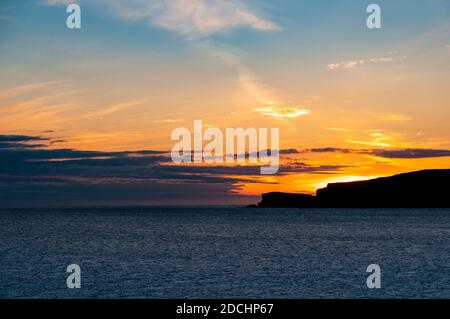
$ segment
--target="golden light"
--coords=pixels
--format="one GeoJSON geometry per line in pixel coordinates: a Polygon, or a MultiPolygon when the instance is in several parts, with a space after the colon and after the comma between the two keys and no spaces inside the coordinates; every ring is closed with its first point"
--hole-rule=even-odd
{"type": "Polygon", "coordinates": [[[371,176],[370,177],[364,176],[341,176],[343,177],[339,177],[333,178],[319,183],[313,184],[315,185],[317,189],[325,188],[328,184],[335,183],[342,183],[359,181],[363,181],[372,179],[377,177],[371,176]]]}

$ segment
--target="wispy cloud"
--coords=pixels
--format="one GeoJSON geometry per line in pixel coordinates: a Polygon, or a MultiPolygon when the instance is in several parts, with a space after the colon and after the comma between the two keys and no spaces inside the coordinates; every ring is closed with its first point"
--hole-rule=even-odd
{"type": "Polygon", "coordinates": [[[201,35],[205,36],[217,33],[221,33],[237,27],[248,27],[260,31],[274,31],[278,29],[276,24],[255,14],[241,0],[157,0],[149,1],[136,0],[132,1],[116,1],[117,5],[120,9],[119,14],[124,18],[135,20],[146,20],[151,24],[185,35],[201,35]]]}
{"type": "MultiPolygon", "coordinates": [[[[131,21],[143,21],[150,25],[171,31],[183,37],[188,44],[201,48],[202,52],[213,56],[226,65],[234,69],[238,75],[238,80],[242,88],[257,101],[255,106],[262,106],[276,101],[276,107],[280,109],[279,115],[283,115],[283,109],[287,104],[279,100],[272,90],[262,83],[245,64],[238,53],[232,48],[223,46],[211,40],[211,36],[230,31],[237,28],[248,28],[257,32],[273,32],[281,29],[276,23],[260,15],[243,0],[131,0],[127,1],[115,0],[98,0],[108,4],[115,16],[121,19],[131,21]]],[[[61,4],[66,0],[47,0],[48,4],[61,4]]]]}
{"type": "Polygon", "coordinates": [[[394,59],[396,58],[389,56],[385,57],[376,57],[365,59],[342,61],[330,64],[326,67],[330,70],[343,69],[354,69],[360,66],[370,64],[388,63],[392,63],[396,60],[394,59]]]}
{"type": "Polygon", "coordinates": [[[295,118],[306,115],[310,114],[310,112],[308,109],[288,108],[284,108],[264,107],[266,108],[261,108],[255,109],[255,111],[263,115],[264,115],[281,118],[295,118]]]}
{"type": "Polygon", "coordinates": [[[173,124],[177,123],[184,122],[184,119],[164,119],[160,120],[154,120],[154,123],[161,124],[173,124]]]}
{"type": "Polygon", "coordinates": [[[49,5],[66,5],[77,2],[76,0],[46,0],[45,3],[49,5]]]}
{"type": "Polygon", "coordinates": [[[369,141],[365,141],[351,140],[347,140],[347,142],[354,144],[363,145],[367,145],[373,147],[389,147],[393,146],[389,143],[383,141],[379,141],[378,138],[373,139],[375,140],[369,141]]]}
{"type": "Polygon", "coordinates": [[[96,111],[87,113],[85,117],[88,118],[92,118],[101,117],[130,108],[131,107],[142,105],[146,101],[139,100],[137,101],[133,101],[115,104],[96,111]]]}
{"type": "Polygon", "coordinates": [[[383,130],[376,129],[378,130],[368,129],[354,129],[348,128],[336,127],[332,127],[328,129],[330,130],[340,132],[357,132],[355,133],[364,132],[379,132],[383,130]]]}
{"type": "Polygon", "coordinates": [[[61,83],[64,81],[46,81],[44,82],[39,82],[27,84],[9,88],[4,90],[0,91],[0,100],[4,100],[14,98],[33,91],[55,84],[61,83]]]}
{"type": "MultiPolygon", "coordinates": [[[[279,30],[279,26],[275,23],[257,14],[241,0],[129,0],[125,1],[121,0],[97,0],[102,4],[111,8],[116,16],[122,19],[132,21],[143,21],[151,25],[173,31],[179,34],[189,36],[209,36],[214,34],[226,32],[234,28],[245,27],[260,31],[267,32],[279,30]]],[[[75,1],[67,0],[46,0],[45,4],[52,5],[65,5],[75,1]]],[[[82,0],[78,0],[77,3],[90,4],[92,3],[82,0]]]]}
{"type": "Polygon", "coordinates": [[[280,118],[294,118],[305,115],[310,114],[310,110],[303,108],[287,107],[286,105],[293,104],[279,97],[277,93],[272,89],[263,83],[249,69],[242,61],[238,54],[234,53],[231,49],[224,48],[213,44],[209,41],[201,44],[203,49],[210,53],[226,65],[236,70],[241,87],[255,100],[258,105],[253,111],[265,115],[280,118]]]}
{"type": "Polygon", "coordinates": [[[413,119],[410,116],[402,114],[393,113],[391,114],[385,114],[381,116],[381,120],[386,121],[392,122],[396,122],[409,121],[413,119]]]}
{"type": "Polygon", "coordinates": [[[238,79],[240,84],[243,89],[255,99],[258,103],[263,104],[268,104],[275,103],[276,97],[272,90],[261,82],[245,65],[237,54],[233,53],[222,48],[214,47],[216,48],[210,47],[212,54],[218,58],[224,63],[229,66],[235,69],[238,74],[238,79]]]}
{"type": "Polygon", "coordinates": [[[365,63],[365,61],[363,60],[353,60],[349,61],[343,61],[330,64],[326,67],[330,70],[333,70],[341,68],[348,69],[352,69],[359,65],[361,65],[365,63]]]}

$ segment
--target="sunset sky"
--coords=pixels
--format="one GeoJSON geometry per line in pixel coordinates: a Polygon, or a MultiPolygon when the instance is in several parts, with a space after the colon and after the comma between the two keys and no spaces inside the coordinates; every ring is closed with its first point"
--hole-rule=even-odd
{"type": "Polygon", "coordinates": [[[76,1],[82,8],[82,29],[73,31],[66,27],[66,0],[0,1],[0,197],[4,205],[85,204],[239,204],[255,202],[261,193],[271,191],[312,192],[330,182],[359,180],[428,168],[450,168],[450,0],[419,0],[373,1],[382,7],[382,30],[369,30],[366,25],[366,7],[371,2],[355,0],[328,1],[270,0],[104,0],[76,1]],[[192,128],[198,118],[208,127],[229,128],[280,128],[281,167],[278,176],[260,176],[257,167],[172,165],[169,153],[174,143],[169,136],[176,127],[192,128]]]}

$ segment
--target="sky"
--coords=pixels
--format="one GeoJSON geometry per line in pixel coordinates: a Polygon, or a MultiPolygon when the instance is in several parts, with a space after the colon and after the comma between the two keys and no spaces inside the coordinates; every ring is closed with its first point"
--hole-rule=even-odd
{"type": "Polygon", "coordinates": [[[449,0],[373,1],[381,7],[382,29],[368,29],[366,25],[368,1],[352,0],[328,1],[270,0],[79,0],[83,28],[70,30],[66,26],[68,0],[0,0],[0,196],[3,206],[32,205],[202,205],[254,203],[263,192],[280,191],[312,193],[328,183],[358,180],[429,168],[449,168],[450,146],[450,80],[450,4],[449,0]],[[277,175],[261,176],[257,167],[232,165],[174,165],[170,160],[171,132],[178,127],[192,128],[196,119],[202,119],[206,127],[229,128],[280,128],[281,169],[277,175]]]}

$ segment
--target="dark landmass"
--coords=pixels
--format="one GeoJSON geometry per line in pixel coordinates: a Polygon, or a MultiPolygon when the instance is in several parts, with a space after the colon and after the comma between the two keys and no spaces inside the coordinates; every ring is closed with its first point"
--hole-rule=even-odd
{"type": "Polygon", "coordinates": [[[262,202],[258,203],[257,207],[266,208],[274,207],[283,208],[312,208],[317,207],[317,200],[316,196],[305,194],[278,193],[274,192],[272,193],[262,194],[262,202]]]}
{"type": "Polygon", "coordinates": [[[248,207],[269,208],[450,208],[450,169],[441,169],[439,170],[426,170],[363,181],[343,183],[334,183],[330,184],[325,188],[317,190],[316,195],[281,193],[268,193],[262,195],[262,202],[248,207]]]}

